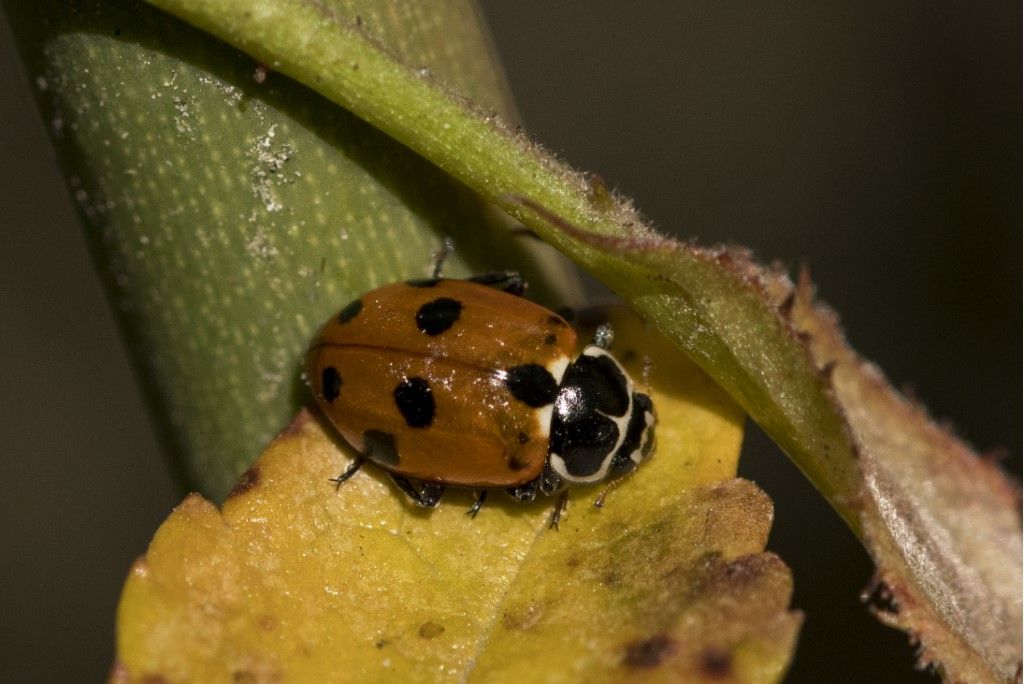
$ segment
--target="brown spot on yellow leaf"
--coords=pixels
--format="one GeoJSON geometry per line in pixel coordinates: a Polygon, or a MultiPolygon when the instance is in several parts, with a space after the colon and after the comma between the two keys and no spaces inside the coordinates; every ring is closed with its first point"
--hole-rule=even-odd
{"type": "Polygon", "coordinates": [[[429,621],[420,626],[419,631],[418,629],[419,636],[425,639],[432,639],[437,637],[444,633],[444,627],[436,622],[429,621]]]}
{"type": "Polygon", "coordinates": [[[731,591],[742,591],[748,583],[756,581],[759,576],[765,572],[766,566],[782,564],[777,557],[765,554],[754,554],[740,557],[732,561],[716,565],[714,574],[712,576],[709,590],[731,591]]]}
{"type": "Polygon", "coordinates": [[[505,629],[516,631],[525,631],[530,629],[535,626],[543,614],[544,610],[542,606],[536,603],[532,603],[524,607],[505,612],[502,618],[502,623],[505,629]]]}
{"type": "Polygon", "coordinates": [[[247,492],[259,483],[259,470],[257,465],[249,468],[244,472],[235,485],[228,494],[228,498],[239,496],[247,492]]]}
{"type": "Polygon", "coordinates": [[[730,676],[732,669],[732,659],[730,653],[719,648],[711,647],[706,649],[699,654],[699,667],[707,679],[723,679],[730,676]]]}
{"type": "Polygon", "coordinates": [[[613,570],[604,573],[601,579],[601,583],[608,588],[613,589],[621,587],[622,583],[622,578],[620,574],[613,570]]]}
{"type": "Polygon", "coordinates": [[[677,651],[677,645],[674,639],[665,635],[657,635],[646,639],[633,642],[626,647],[623,663],[629,668],[656,668],[668,657],[677,651]]]}

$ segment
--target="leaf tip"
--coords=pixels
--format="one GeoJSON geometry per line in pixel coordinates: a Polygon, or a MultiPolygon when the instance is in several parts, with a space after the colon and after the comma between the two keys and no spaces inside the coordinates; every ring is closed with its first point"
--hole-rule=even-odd
{"type": "Polygon", "coordinates": [[[193,492],[187,495],[185,499],[174,509],[174,513],[187,514],[220,513],[215,505],[198,493],[193,492]]]}
{"type": "Polygon", "coordinates": [[[136,558],[132,564],[129,571],[129,576],[137,578],[144,579],[148,576],[150,568],[147,556],[143,555],[136,558]]]}

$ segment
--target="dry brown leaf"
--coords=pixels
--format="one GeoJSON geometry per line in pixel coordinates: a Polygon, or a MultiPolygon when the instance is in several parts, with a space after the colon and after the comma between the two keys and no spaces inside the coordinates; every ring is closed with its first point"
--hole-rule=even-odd
{"type": "Polygon", "coordinates": [[[1021,652],[1021,592],[1020,496],[995,464],[975,455],[967,445],[931,420],[925,411],[893,390],[878,367],[860,358],[846,343],[833,311],[814,301],[809,275],[802,273],[792,312],[793,325],[801,332],[816,366],[827,371],[836,400],[846,418],[864,478],[862,517],[866,543],[876,559],[879,595],[888,603],[875,611],[884,622],[912,633],[921,641],[920,663],[942,667],[939,653],[956,665],[946,675],[957,681],[990,681],[994,672],[1006,681],[1019,677],[1021,652]],[[1000,588],[997,594],[985,588],[1000,588]]]}

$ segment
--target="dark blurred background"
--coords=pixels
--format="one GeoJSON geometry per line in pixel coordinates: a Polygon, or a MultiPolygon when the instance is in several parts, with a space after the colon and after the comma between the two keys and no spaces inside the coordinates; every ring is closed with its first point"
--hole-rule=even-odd
{"type": "MultiPolygon", "coordinates": [[[[730,240],[754,248],[762,260],[810,265],[822,295],[839,310],[853,345],[982,450],[1006,448],[1008,468],[1019,478],[1021,440],[1021,4],[987,1],[725,3],[481,1],[528,131],[572,164],[598,173],[635,202],[662,230],[708,243],[730,240]]],[[[0,376],[0,392],[8,398],[0,423],[7,447],[0,459],[0,679],[7,681],[94,681],[104,677],[111,658],[113,614],[125,570],[179,498],[158,450],[41,123],[3,22],[0,31],[0,210],[6,237],[0,256],[0,353],[8,359],[0,376]]],[[[740,472],[763,486],[776,502],[776,522],[769,546],[788,562],[796,577],[794,604],[808,616],[789,681],[897,682],[935,679],[911,671],[913,657],[905,636],[876,624],[856,598],[872,574],[868,558],[793,467],[756,428],[750,428],[740,472]]]]}

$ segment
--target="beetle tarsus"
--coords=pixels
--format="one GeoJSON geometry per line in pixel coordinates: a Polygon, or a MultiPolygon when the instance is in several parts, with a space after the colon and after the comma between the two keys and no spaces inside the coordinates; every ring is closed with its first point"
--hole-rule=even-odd
{"type": "Polygon", "coordinates": [[[365,459],[361,457],[357,458],[338,476],[334,478],[329,478],[329,481],[334,482],[336,486],[336,491],[340,489],[341,484],[343,483],[353,476],[361,467],[365,461],[365,459]]]}
{"type": "Polygon", "coordinates": [[[537,495],[540,483],[540,476],[524,484],[511,488],[507,488],[506,491],[510,497],[519,502],[526,503],[534,501],[537,495]]]}
{"type": "Polygon", "coordinates": [[[488,491],[486,490],[480,490],[474,503],[470,509],[466,511],[466,514],[472,518],[476,517],[487,497],[488,491]]]}
{"type": "Polygon", "coordinates": [[[549,525],[549,529],[558,530],[560,521],[567,504],[568,492],[563,492],[558,499],[551,517],[551,521],[549,525]]]}

